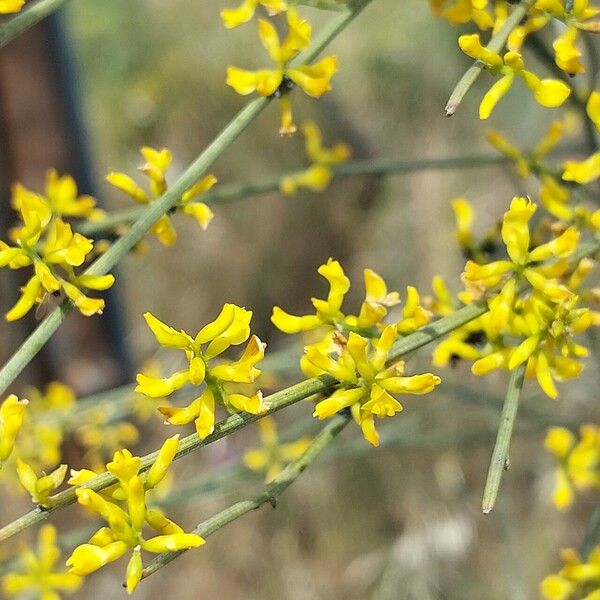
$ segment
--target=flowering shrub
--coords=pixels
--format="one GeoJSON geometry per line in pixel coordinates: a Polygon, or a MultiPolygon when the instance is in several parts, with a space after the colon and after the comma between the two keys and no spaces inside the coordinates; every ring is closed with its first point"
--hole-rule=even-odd
{"type": "MultiPolygon", "coordinates": [[[[489,131],[486,138],[522,179],[535,178],[538,196],[494,197],[499,224],[481,233],[473,206],[465,197],[447,203],[455,217],[457,250],[465,257],[464,272],[450,283],[433,275],[431,295],[408,284],[403,292],[390,291],[384,277],[364,267],[364,298],[353,314],[346,308],[352,282],[337,259],[324,257],[316,272],[328,283],[325,297],[313,296],[309,313],[295,315],[276,305],[270,321],[280,333],[301,336],[303,349],[294,364],[306,378],[286,388],[268,361],[278,357],[250,328],[253,311],[226,301],[216,318],[192,334],[174,326],[180,315],[165,314],[166,323],[147,311],[143,316],[158,345],[182,360],[176,368],[140,367],[136,387],[118,391],[119,401],[103,404],[81,400],[62,382],[9,394],[9,387],[73,309],[87,317],[101,316],[107,300],[87,293],[104,291],[119,283],[110,271],[151,233],[167,248],[177,241],[176,213],[192,216],[205,231],[215,216],[210,205],[221,189],[209,168],[273,99],[279,104],[281,137],[297,133],[291,98],[297,88],[316,100],[331,90],[339,58],[319,55],[372,0],[245,0],[239,7],[219,9],[226,31],[256,20],[259,39],[272,64],[256,70],[223,65],[223,81],[242,97],[257,94],[178,178],[166,182],[173,158],[171,150],[143,146],[141,171],[148,179],[147,191],[125,172],[110,171],[105,180],[139,204],[139,210],[104,212],[91,196],[79,195],[74,178],[49,169],[43,193],[14,184],[10,194],[16,222],[0,245],[0,268],[27,271],[27,279],[14,306],[4,315],[8,323],[24,318],[35,307],[40,323],[0,372],[0,477],[11,494],[27,493],[37,508],[0,528],[1,542],[76,502],[103,524],[67,547],[66,569],[61,566],[60,534],[52,524],[40,527],[37,550],[9,547],[0,555],[4,593],[49,599],[78,590],[87,576],[128,554],[124,580],[127,592],[185,551],[202,546],[212,533],[263,503],[272,503],[332,443],[352,419],[361,429],[363,451],[385,441],[383,419],[438,403],[448,370],[458,362],[469,363],[472,375],[491,378],[496,370],[510,374],[481,506],[486,515],[494,508],[503,472],[508,467],[510,442],[525,381],[532,378],[548,399],[568,398],[569,383],[581,375],[593,344],[592,331],[600,322],[600,291],[592,282],[599,247],[600,211],[595,205],[600,168],[600,91],[573,82],[590,68],[598,76],[590,36],[600,31],[599,10],[586,0],[463,1],[430,0],[432,13],[452,25],[474,26],[478,31],[458,36],[457,46],[473,63],[451,94],[445,113],[452,115],[483,70],[496,78],[479,104],[479,119],[489,119],[498,103],[520,79],[540,107],[561,110],[534,149],[522,149],[498,131],[489,131]],[[174,461],[257,421],[261,447],[245,450],[240,463],[266,477],[263,490],[190,529],[165,517],[161,504],[178,497],[178,484],[169,471],[174,461]],[[595,149],[587,158],[572,154],[558,167],[548,163],[568,130],[568,104],[595,139],[595,149]],[[304,412],[325,423],[316,435],[279,436],[273,414],[305,400],[312,406],[304,412]],[[195,424],[187,437],[163,435],[161,448],[142,457],[127,449],[146,437],[144,422],[157,415],[165,427],[195,424]],[[303,3],[340,13],[314,36],[303,3]],[[408,361],[411,353],[432,342],[431,372],[408,361]],[[525,52],[536,44],[554,77],[544,77],[525,52]],[[81,465],[63,447],[66,439],[82,447],[81,465]],[[552,35],[548,48],[539,33],[546,30],[552,35]],[[157,555],[144,566],[143,553],[157,555]]],[[[568,427],[554,425],[539,442],[555,457],[554,490],[548,495],[558,510],[567,511],[581,492],[595,493],[600,487],[600,435],[596,424],[583,424],[579,441],[568,427]]],[[[388,174],[406,167],[351,160],[351,147],[343,141],[327,147],[317,122],[303,119],[301,128],[309,166],[281,174],[261,189],[292,196],[302,189],[323,194],[336,178],[363,173],[388,174]]],[[[600,518],[597,508],[579,551],[562,550],[563,568],[540,582],[541,595],[551,600],[600,599],[600,518]]],[[[61,5],[53,0],[39,0],[24,8],[24,0],[0,0],[0,13],[19,13],[0,24],[0,46],[61,5]]],[[[251,192],[243,185],[223,196],[241,198],[251,192]]]]}

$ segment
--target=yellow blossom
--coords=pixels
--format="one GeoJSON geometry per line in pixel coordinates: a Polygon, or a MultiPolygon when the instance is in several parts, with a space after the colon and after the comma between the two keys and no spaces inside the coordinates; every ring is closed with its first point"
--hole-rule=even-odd
{"type": "Polygon", "coordinates": [[[545,442],[545,448],[557,459],[557,466],[555,470],[555,486],[553,494],[553,501],[558,510],[566,510],[573,504],[575,491],[583,491],[590,488],[600,489],[600,430],[594,425],[588,424],[581,427],[579,441],[568,429],[561,427],[553,427],[548,430],[545,442]]]}
{"type": "Polygon", "coordinates": [[[590,554],[587,560],[583,560],[574,549],[562,549],[561,556],[565,566],[556,574],[547,576],[540,584],[540,591],[545,600],[574,600],[579,597],[585,600],[597,600],[600,589],[600,547],[596,546],[590,554]]]}
{"type": "Polygon", "coordinates": [[[472,22],[476,24],[479,28],[483,30],[491,28],[494,23],[494,19],[487,9],[488,5],[488,0],[430,0],[430,5],[433,13],[445,19],[452,24],[462,24],[472,22]]]}
{"type": "Polygon", "coordinates": [[[11,394],[4,400],[0,406],[0,468],[12,453],[17,435],[23,423],[24,415],[28,402],[26,399],[18,400],[17,396],[11,394]]]}
{"type": "Polygon", "coordinates": [[[36,194],[17,182],[12,188],[12,207],[19,212],[22,202],[26,198],[34,196],[36,200],[46,207],[54,217],[69,217],[99,219],[104,215],[103,211],[96,208],[96,200],[88,195],[78,195],[77,184],[70,175],[59,176],[55,169],[49,169],[46,174],[46,182],[44,195],[36,194]]]}
{"type": "Polygon", "coordinates": [[[295,132],[289,94],[294,84],[301,88],[308,96],[318,98],[331,89],[330,81],[337,69],[337,60],[335,56],[328,56],[311,65],[293,67],[290,63],[300,52],[309,46],[313,29],[310,24],[299,16],[295,8],[289,7],[286,13],[288,32],[283,42],[279,37],[275,28],[269,21],[258,19],[258,31],[261,42],[272,60],[277,66],[273,69],[263,69],[256,71],[250,71],[231,66],[227,70],[227,82],[238,94],[247,95],[256,92],[262,96],[274,96],[280,99],[281,121],[280,134],[290,134],[295,132]]]}
{"type": "Polygon", "coordinates": [[[246,451],[243,456],[244,464],[251,470],[265,472],[265,482],[270,482],[281,472],[286,464],[300,457],[311,442],[310,437],[303,437],[291,443],[279,443],[275,420],[268,416],[261,419],[258,424],[261,447],[246,451]]]}
{"type": "Polygon", "coordinates": [[[504,214],[501,234],[510,260],[501,260],[482,265],[468,260],[463,275],[463,281],[472,290],[481,292],[497,286],[507,278],[508,274],[515,273],[522,275],[533,287],[553,301],[558,302],[570,298],[574,294],[554,278],[549,278],[543,268],[534,265],[551,257],[566,258],[574,252],[579,242],[579,231],[574,227],[570,227],[555,239],[529,251],[530,241],[529,221],[538,207],[526,198],[514,197],[509,210],[504,214]]]}
{"type": "Polygon", "coordinates": [[[294,195],[299,188],[306,188],[316,192],[320,192],[327,188],[333,176],[332,165],[344,162],[350,157],[351,150],[346,144],[339,142],[332,148],[325,148],[322,144],[322,134],[315,122],[309,121],[302,126],[302,131],[304,135],[306,153],[312,164],[306,170],[284,176],[280,183],[280,189],[283,194],[289,196],[294,195]]]}
{"type": "Polygon", "coordinates": [[[341,310],[344,298],[350,287],[350,282],[339,262],[330,258],[326,264],[320,266],[317,271],[329,283],[329,292],[326,299],[310,298],[315,310],[315,314],[299,316],[292,315],[275,305],[271,318],[272,323],[279,329],[285,333],[292,334],[316,329],[323,326],[329,329],[358,329],[362,331],[376,327],[380,329],[382,320],[387,314],[389,308],[401,302],[398,292],[388,292],[387,286],[382,277],[370,269],[364,269],[364,278],[366,294],[358,315],[345,315],[341,310]]]}
{"type": "MultiPolygon", "coordinates": [[[[166,148],[159,150],[149,147],[142,147],[140,151],[146,162],[139,168],[149,179],[151,196],[129,176],[120,172],[111,172],[106,177],[106,181],[134,199],[137,203],[148,204],[165,193],[168,188],[166,174],[172,161],[172,153],[166,148]]],[[[215,175],[209,174],[199,180],[185,191],[174,207],[172,212],[179,211],[195,218],[202,229],[206,230],[214,215],[206,204],[198,200],[201,196],[211,189],[217,181],[215,175]]],[[[152,227],[151,231],[164,246],[171,246],[176,242],[177,234],[168,215],[162,215],[152,227]]]]}
{"type": "Polygon", "coordinates": [[[52,505],[50,494],[62,484],[66,475],[67,469],[67,465],[63,464],[49,474],[38,477],[32,467],[18,457],[17,459],[17,475],[22,486],[31,496],[33,502],[44,507],[51,507],[52,505]]]}
{"type": "Polygon", "coordinates": [[[43,525],[39,531],[36,552],[24,544],[18,555],[18,563],[2,580],[3,590],[7,597],[35,597],[41,600],[58,600],[60,592],[73,593],[81,586],[82,580],[79,576],[69,573],[57,568],[57,564],[61,557],[61,552],[56,542],[56,528],[51,525],[43,525]]]}
{"type": "Polygon", "coordinates": [[[567,161],[564,166],[564,170],[561,178],[566,181],[573,181],[580,184],[585,185],[594,181],[600,177],[600,152],[596,152],[583,161],[567,161]]]}
{"type": "Polygon", "coordinates": [[[478,34],[460,35],[459,42],[460,49],[471,58],[481,61],[490,72],[501,76],[485,95],[480,105],[479,112],[480,119],[487,119],[498,102],[508,91],[512,85],[515,75],[520,77],[533,94],[535,99],[541,106],[554,108],[562,105],[570,94],[570,88],[562,81],[555,79],[541,79],[531,72],[526,70],[521,55],[517,52],[509,51],[502,57],[497,53],[482,46],[478,34]]]}
{"type": "Polygon", "coordinates": [[[138,373],[136,391],[152,398],[165,397],[189,383],[195,386],[205,385],[202,393],[185,408],[166,406],[158,408],[171,424],[184,425],[194,420],[198,435],[204,438],[214,431],[216,402],[233,412],[243,411],[258,414],[264,411],[261,392],[257,392],[251,396],[227,392],[226,387],[229,383],[252,384],[261,373],[255,365],[264,357],[265,344],[255,335],[250,336],[250,323],[252,312],[232,304],[225,304],[221,312],[214,321],[204,326],[194,338],[182,330],[177,331],[149,313],[144,316],[158,343],[165,347],[182,350],[186,353],[187,367],[163,379],[138,373]],[[230,346],[241,344],[248,340],[245,350],[237,361],[225,361],[213,363],[213,359],[225,352],[230,346]]]}
{"type": "Polygon", "coordinates": [[[236,27],[251,20],[255,12],[258,5],[262,5],[271,16],[285,11],[287,6],[284,0],[244,0],[241,5],[233,9],[222,9],[221,16],[224,23],[225,27],[230,28],[236,27]]]}
{"type": "Polygon", "coordinates": [[[25,4],[25,0],[0,0],[0,14],[15,13],[20,11],[25,4]]]}

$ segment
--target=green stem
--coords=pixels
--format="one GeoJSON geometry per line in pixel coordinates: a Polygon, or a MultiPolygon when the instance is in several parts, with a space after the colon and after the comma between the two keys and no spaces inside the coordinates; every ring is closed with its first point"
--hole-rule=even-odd
{"type": "Polygon", "coordinates": [[[4,47],[8,43],[55,11],[61,8],[68,0],[40,0],[29,6],[21,12],[0,26],[0,48],[4,47]]]}
{"type": "Polygon", "coordinates": [[[587,560],[591,552],[598,543],[600,536],[600,501],[593,512],[589,522],[583,539],[580,546],[579,551],[582,558],[585,562],[587,560]]]}
{"type": "MultiPolygon", "coordinates": [[[[199,524],[192,532],[206,538],[233,521],[269,502],[274,506],[277,498],[311,465],[320,454],[341,432],[351,419],[351,415],[347,413],[335,415],[314,439],[302,456],[291,463],[270,483],[265,486],[259,493],[245,500],[236,503],[199,524]]],[[[143,571],[142,578],[148,577],[185,552],[186,550],[177,551],[164,553],[156,557],[143,571]]]]}
{"type": "Polygon", "coordinates": [[[483,514],[490,513],[495,504],[503,471],[509,469],[509,448],[517,412],[520,394],[523,386],[525,369],[525,363],[522,363],[511,373],[495,444],[485,486],[482,505],[483,514]]]}
{"type": "MultiPolygon", "coordinates": [[[[486,48],[497,53],[501,51],[505,44],[511,32],[520,22],[532,6],[535,0],[523,0],[513,11],[499,30],[491,38],[486,48]]],[[[455,87],[449,99],[445,108],[446,116],[450,117],[454,114],[464,97],[478,78],[484,68],[484,64],[480,61],[475,61],[473,65],[467,70],[455,87]]]]}
{"type": "MultiPolygon", "coordinates": [[[[493,165],[506,164],[511,162],[509,158],[499,155],[450,157],[401,161],[370,160],[354,161],[331,167],[335,178],[340,178],[364,175],[390,175],[415,172],[433,169],[439,170],[446,169],[465,169],[493,165]]],[[[202,201],[208,204],[223,203],[279,190],[281,178],[297,172],[293,171],[284,173],[274,178],[257,182],[224,185],[213,189],[202,197],[202,201]]],[[[87,221],[76,226],[76,230],[83,234],[93,236],[99,233],[111,232],[121,225],[134,221],[148,209],[144,205],[113,212],[100,221],[87,221]]]]}
{"type": "MultiPolygon", "coordinates": [[[[85,271],[86,275],[105,275],[138,243],[157,220],[175,206],[184,192],[203,176],[218,157],[231,145],[270,102],[270,98],[261,97],[247,104],[230,122],[163,195],[151,204],[135,222],[126,234],[119,239],[85,271]]],[[[0,397],[16,377],[41,349],[64,320],[72,308],[70,301],[66,301],[54,310],[23,343],[0,371],[0,397]]],[[[372,0],[358,0],[349,6],[350,11],[338,17],[324,27],[311,48],[299,55],[297,64],[306,64],[312,62],[331,41],[369,4],[372,0]]]]}
{"type": "MultiPolygon", "coordinates": [[[[264,402],[270,408],[260,415],[235,414],[216,424],[214,432],[202,440],[194,433],[182,438],[175,458],[177,459],[226,436],[265,416],[292,405],[315,394],[325,393],[332,390],[338,382],[331,376],[323,375],[296,384],[265,397],[264,402]]],[[[482,302],[460,309],[455,313],[439,320],[397,342],[389,353],[390,362],[394,362],[403,355],[413,351],[480,316],[487,311],[486,303],[482,302]]],[[[51,497],[52,507],[47,509],[36,508],[0,529],[0,542],[20,532],[30,526],[45,519],[54,512],[77,501],[74,486],[51,497]]],[[[86,482],[81,487],[98,491],[116,483],[117,479],[108,472],[104,472],[86,482]]],[[[158,450],[142,457],[141,470],[146,471],[151,467],[158,455],[158,450]]]]}

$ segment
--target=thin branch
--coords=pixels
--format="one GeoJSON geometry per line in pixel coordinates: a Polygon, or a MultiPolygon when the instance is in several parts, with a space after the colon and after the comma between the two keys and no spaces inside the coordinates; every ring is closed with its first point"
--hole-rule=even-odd
{"type": "MultiPolygon", "coordinates": [[[[491,38],[486,48],[495,52],[500,52],[504,46],[511,32],[520,22],[532,6],[535,0],[522,0],[507,19],[499,30],[491,38]]],[[[473,65],[467,70],[454,89],[445,108],[446,116],[450,117],[454,114],[464,97],[478,78],[484,68],[484,64],[480,61],[475,61],[473,65]]]]}
{"type": "MultiPolygon", "coordinates": [[[[268,484],[257,494],[245,500],[236,503],[199,524],[192,532],[206,538],[233,521],[269,502],[274,506],[277,498],[298,478],[305,469],[311,465],[324,449],[335,439],[352,418],[348,410],[343,413],[332,418],[328,423],[314,439],[302,456],[288,465],[272,482],[268,484]]],[[[143,571],[142,578],[148,577],[185,552],[186,550],[162,553],[154,559],[143,571]]]]}
{"type": "MultiPolygon", "coordinates": [[[[270,98],[261,97],[247,104],[217,136],[164,194],[149,206],[124,236],[119,239],[85,271],[86,275],[104,275],[111,271],[118,262],[138,243],[157,220],[175,206],[184,192],[203,176],[218,157],[231,145],[270,102],[270,98]]],[[[8,387],[25,367],[42,348],[65,319],[72,308],[70,301],[65,301],[50,314],[28,337],[0,371],[0,396],[4,393],[8,387]]],[[[350,5],[350,11],[338,17],[323,28],[313,46],[298,57],[297,64],[305,64],[313,61],[330,42],[369,4],[372,0],[358,0],[350,5]]]]}
{"type": "Polygon", "coordinates": [[[24,32],[66,4],[67,0],[39,0],[39,1],[27,7],[21,12],[0,26],[0,49],[24,32]]]}
{"type": "Polygon", "coordinates": [[[596,507],[590,519],[583,539],[580,546],[579,551],[581,556],[584,561],[588,558],[591,552],[599,542],[600,538],[600,501],[596,506],[596,507]]]}
{"type": "Polygon", "coordinates": [[[482,508],[484,514],[490,513],[495,504],[503,471],[509,469],[509,449],[518,407],[519,398],[523,385],[526,362],[522,364],[512,371],[507,391],[496,440],[489,468],[483,497],[482,508]]]}
{"type": "MultiPolygon", "coordinates": [[[[511,162],[508,157],[497,155],[481,155],[399,161],[372,160],[354,161],[331,167],[334,177],[341,178],[365,175],[390,175],[423,171],[428,170],[463,169],[476,168],[484,166],[507,164],[511,162]]],[[[261,181],[219,186],[208,192],[202,197],[202,201],[211,205],[224,203],[271,192],[279,190],[281,179],[286,176],[292,174],[298,170],[284,173],[276,177],[261,181]]],[[[121,225],[135,221],[146,209],[145,205],[112,212],[104,219],[97,221],[87,221],[76,226],[76,230],[85,235],[93,236],[99,233],[111,232],[121,225]]]]}

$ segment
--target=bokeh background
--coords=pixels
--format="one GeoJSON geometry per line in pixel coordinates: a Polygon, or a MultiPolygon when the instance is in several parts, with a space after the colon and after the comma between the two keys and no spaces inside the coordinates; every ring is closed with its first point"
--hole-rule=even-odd
{"type": "MultiPolygon", "coordinates": [[[[581,498],[566,516],[551,506],[552,460],[542,449],[545,424],[596,420],[597,355],[593,353],[579,382],[554,403],[528,384],[497,511],[488,517],[481,514],[480,501],[507,375],[477,381],[463,363],[440,373],[444,382],[434,394],[404,400],[405,411],[382,427],[382,448],[372,450],[351,425],[337,446],[283,495],[275,510],[265,506],[215,534],[204,548],[192,551],[138,587],[138,598],[312,599],[521,599],[537,597],[537,582],[559,566],[558,548],[579,544],[594,497],[581,498]]],[[[299,314],[310,311],[309,297],[326,291],[315,269],[331,256],[341,261],[353,283],[346,305],[357,309],[362,297],[362,268],[371,267],[402,293],[409,284],[428,294],[432,276],[442,274],[456,291],[464,260],[455,243],[450,199],[463,195],[475,204],[481,233],[494,226],[515,193],[537,193],[535,183],[517,180],[508,166],[474,169],[428,171],[383,177],[365,176],[335,181],[324,194],[301,192],[291,199],[272,193],[214,207],[216,217],[205,233],[185,216],[173,218],[180,238],[172,249],[150,240],[148,252],[130,256],[120,265],[107,324],[99,328],[75,316],[21,381],[40,385],[56,377],[74,387],[81,396],[133,380],[135,369],[149,358],[158,358],[168,371],[175,363],[169,352],[159,353],[141,315],[147,310],[176,327],[195,332],[229,301],[254,310],[253,329],[274,351],[287,348],[287,373],[270,380],[274,389],[301,377],[292,365],[301,352],[269,324],[274,303],[299,314]]],[[[102,180],[111,169],[133,174],[141,163],[140,146],[168,147],[173,151],[172,181],[246,102],[223,83],[227,64],[257,68],[265,57],[252,24],[226,32],[219,18],[220,3],[189,0],[77,0],[49,30],[0,52],[1,93],[6,129],[13,128],[2,151],[5,192],[13,179],[40,190],[49,165],[64,170],[86,158],[93,167],[89,183],[107,211],[130,206],[126,198],[102,180]],[[51,88],[57,74],[44,66],[44,49],[59,29],[62,47],[50,61],[72,60],[70,99],[82,120],[73,140],[59,140],[66,90],[51,88]],[[42,79],[50,81],[47,93],[39,93],[42,79]]],[[[529,94],[517,85],[496,109],[490,124],[477,120],[477,102],[492,80],[484,73],[453,119],[444,117],[445,100],[468,64],[455,42],[462,30],[432,16],[425,0],[376,0],[329,48],[340,57],[332,91],[318,101],[294,94],[297,122],[312,118],[321,126],[326,141],[347,140],[357,159],[409,160],[494,154],[482,135],[491,125],[527,148],[540,138],[555,114],[534,104],[529,94]]],[[[178,462],[173,488],[216,470],[225,474],[220,485],[169,509],[186,529],[261,486],[259,474],[234,481],[225,475],[246,448],[258,442],[254,426],[178,462]]],[[[302,137],[279,138],[277,106],[270,106],[212,168],[221,183],[256,181],[305,165],[302,137]]],[[[91,576],[77,598],[121,597],[124,562],[91,576]]],[[[309,405],[302,403],[276,417],[282,432],[316,432],[309,405]]],[[[143,441],[131,449],[144,453],[154,449],[170,433],[157,416],[141,426],[143,441]]],[[[0,327],[1,357],[7,358],[34,322],[0,327]]],[[[15,301],[14,281],[0,272],[0,303],[3,311],[15,301]]],[[[80,508],[72,507],[56,518],[61,531],[75,530],[80,508]]],[[[409,371],[429,370],[430,347],[407,359],[409,371]]],[[[4,522],[24,511],[27,501],[18,499],[0,510],[4,522]]],[[[318,27],[332,15],[305,7],[302,12],[318,27]]],[[[2,229],[10,225],[9,197],[3,193],[2,229]]],[[[67,443],[67,454],[78,464],[78,440],[67,443]]],[[[580,143],[584,135],[573,125],[571,143],[580,143]]]]}

